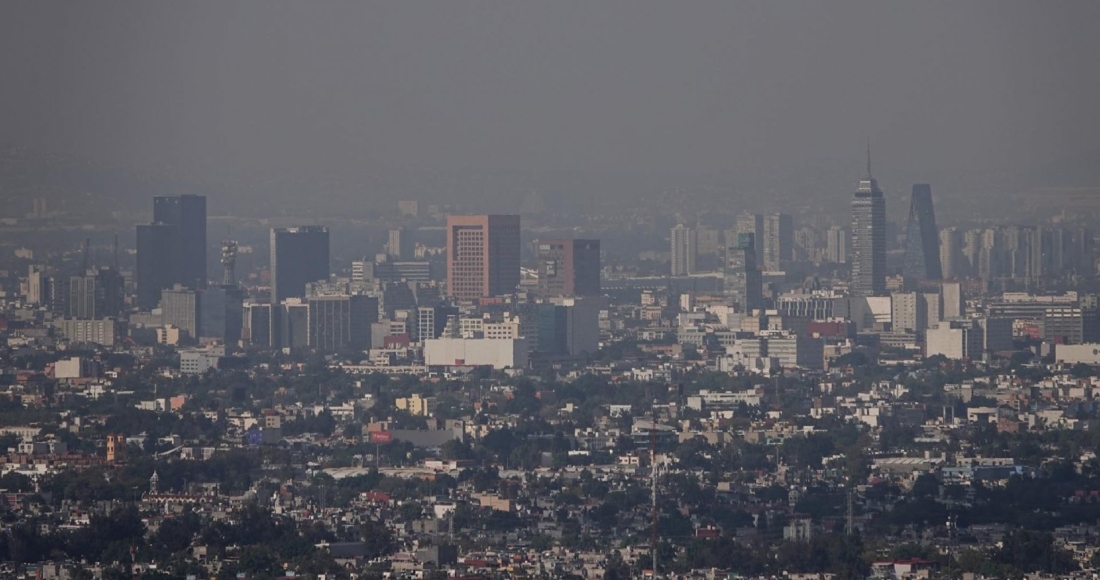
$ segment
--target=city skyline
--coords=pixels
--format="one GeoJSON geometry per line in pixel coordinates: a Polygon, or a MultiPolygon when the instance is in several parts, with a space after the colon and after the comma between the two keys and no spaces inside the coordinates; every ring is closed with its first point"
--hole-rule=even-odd
{"type": "Polygon", "coordinates": [[[598,3],[386,2],[39,0],[0,6],[0,395],[0,577],[48,580],[586,578],[870,579],[1094,578],[1100,565],[1100,188],[1100,75],[1094,74],[1100,2],[985,0],[910,3],[608,0],[598,3]]]}

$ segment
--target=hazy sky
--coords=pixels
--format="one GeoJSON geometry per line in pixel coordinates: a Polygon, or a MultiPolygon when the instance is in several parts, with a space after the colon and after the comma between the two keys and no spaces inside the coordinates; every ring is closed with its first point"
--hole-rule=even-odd
{"type": "Polygon", "coordinates": [[[0,144],[63,152],[111,166],[167,172],[199,181],[337,183],[339,187],[393,172],[765,176],[837,165],[858,173],[867,137],[874,144],[876,173],[947,183],[961,177],[1009,175],[1040,184],[1100,184],[1100,2],[935,1],[927,2],[778,1],[724,2],[613,1],[477,2],[253,1],[97,2],[6,2],[0,5],[0,144]]]}

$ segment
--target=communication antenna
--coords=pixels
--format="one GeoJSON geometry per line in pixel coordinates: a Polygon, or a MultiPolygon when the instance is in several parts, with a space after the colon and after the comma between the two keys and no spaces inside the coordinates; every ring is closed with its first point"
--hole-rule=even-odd
{"type": "Polygon", "coordinates": [[[235,266],[238,244],[235,240],[224,240],[221,245],[221,262],[223,269],[223,276],[222,285],[229,286],[235,285],[235,266]]]}
{"type": "Polygon", "coordinates": [[[120,267],[119,264],[119,250],[118,235],[117,230],[114,235],[113,250],[113,266],[115,271],[118,272],[120,267]]]}
{"type": "Polygon", "coordinates": [[[654,577],[658,578],[658,546],[659,542],[658,529],[659,512],[657,499],[658,495],[658,473],[657,450],[657,423],[656,400],[654,400],[652,411],[652,421],[650,429],[651,473],[651,494],[652,512],[651,535],[651,558],[654,577]]]}

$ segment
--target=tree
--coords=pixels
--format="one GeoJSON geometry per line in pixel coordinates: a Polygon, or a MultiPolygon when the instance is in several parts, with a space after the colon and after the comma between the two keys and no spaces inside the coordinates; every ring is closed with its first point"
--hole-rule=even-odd
{"type": "Polygon", "coordinates": [[[840,367],[844,366],[859,367],[866,366],[869,362],[867,355],[859,351],[855,351],[842,355],[835,360],[832,365],[834,367],[840,367]]]}
{"type": "Polygon", "coordinates": [[[198,515],[189,510],[179,516],[163,521],[156,532],[150,539],[149,546],[155,551],[166,557],[171,554],[185,550],[189,547],[192,539],[201,529],[201,521],[198,515]]]}
{"type": "Polygon", "coordinates": [[[132,505],[117,509],[108,515],[92,515],[89,525],[74,532],[69,537],[68,547],[70,555],[77,558],[85,558],[91,561],[111,561],[108,552],[128,554],[129,546],[144,544],[145,526],[136,507],[132,505]]]}
{"type": "Polygon", "coordinates": [[[26,475],[12,471],[0,476],[0,489],[16,492],[28,492],[34,490],[34,481],[26,475]]]}
{"type": "Polygon", "coordinates": [[[1091,366],[1085,363],[1078,363],[1071,368],[1070,373],[1073,377],[1081,379],[1093,376],[1094,372],[1091,366]]]}
{"type": "Polygon", "coordinates": [[[911,493],[914,497],[934,497],[938,496],[939,482],[935,476],[930,474],[921,474],[916,479],[912,488],[911,493]]]}
{"type": "Polygon", "coordinates": [[[440,455],[443,459],[452,460],[459,460],[474,459],[476,456],[473,449],[466,443],[457,439],[453,439],[443,443],[440,447],[440,455]]]}
{"type": "Polygon", "coordinates": [[[1053,543],[1053,537],[1050,533],[1036,532],[1020,528],[1005,536],[1002,547],[994,553],[994,560],[1013,567],[1025,573],[1040,572],[1064,573],[1075,571],[1078,567],[1071,553],[1055,547],[1053,543]]]}
{"type": "Polygon", "coordinates": [[[389,555],[396,550],[396,545],[391,532],[384,524],[371,520],[369,520],[361,525],[359,531],[361,541],[365,544],[365,549],[367,558],[375,558],[389,555]]]}
{"type": "Polygon", "coordinates": [[[280,569],[278,556],[267,545],[260,544],[242,547],[238,562],[238,566],[241,571],[255,575],[274,575],[280,569]]]}
{"type": "Polygon", "coordinates": [[[605,580],[627,580],[632,577],[630,567],[623,559],[621,555],[618,551],[613,551],[606,561],[604,577],[605,580]]]}

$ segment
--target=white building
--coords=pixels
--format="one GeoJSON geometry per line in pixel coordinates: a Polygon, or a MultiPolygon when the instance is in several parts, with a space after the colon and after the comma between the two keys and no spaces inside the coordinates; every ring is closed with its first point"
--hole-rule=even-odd
{"type": "Polygon", "coordinates": [[[942,318],[948,320],[965,316],[965,301],[961,284],[957,282],[946,282],[942,284],[942,303],[943,307],[942,318]]]}
{"type": "Polygon", "coordinates": [[[794,336],[767,337],[767,355],[778,360],[782,368],[820,369],[824,368],[824,339],[794,336]]]}
{"type": "Polygon", "coordinates": [[[922,294],[915,292],[901,292],[892,294],[892,329],[896,332],[908,331],[913,332],[923,331],[927,326],[927,304],[922,294]]]}
{"type": "Polygon", "coordinates": [[[1054,352],[1056,361],[1068,364],[1074,364],[1083,363],[1091,365],[1100,365],[1100,344],[1096,343],[1087,343],[1083,344],[1057,344],[1054,352]]]}
{"type": "Polygon", "coordinates": [[[206,352],[202,351],[184,351],[180,353],[180,370],[182,374],[203,374],[209,370],[218,368],[218,364],[220,357],[217,353],[206,352]]]}
{"type": "Polygon", "coordinates": [[[73,379],[86,378],[94,375],[94,361],[80,357],[71,357],[67,359],[61,359],[54,363],[54,378],[61,379],[73,379]]]}
{"type": "Polygon", "coordinates": [[[937,355],[942,355],[949,359],[956,360],[969,359],[973,360],[980,359],[983,353],[984,345],[984,337],[980,326],[971,321],[949,321],[939,323],[936,327],[927,331],[926,338],[926,355],[929,357],[937,355]]]}
{"type": "Polygon", "coordinates": [[[734,409],[743,404],[750,406],[760,406],[762,398],[761,394],[756,391],[728,392],[711,392],[707,390],[701,390],[697,396],[687,397],[686,407],[699,411],[708,410],[727,410],[734,409]]]}
{"type": "Polygon", "coordinates": [[[495,369],[514,368],[525,368],[529,362],[526,338],[440,338],[424,341],[424,351],[425,363],[429,366],[491,366],[495,369]]]}
{"type": "Polygon", "coordinates": [[[114,346],[123,336],[117,320],[111,318],[99,319],[82,319],[67,318],[54,322],[55,326],[66,339],[73,343],[89,343],[107,346],[114,346]]]}
{"type": "Polygon", "coordinates": [[[671,230],[670,238],[671,252],[671,275],[677,276],[694,274],[697,249],[695,230],[679,224],[671,230]]]}
{"type": "Polygon", "coordinates": [[[925,329],[930,329],[936,327],[938,323],[944,320],[943,313],[942,297],[940,293],[926,293],[920,294],[924,303],[925,316],[926,322],[925,329]]]}

